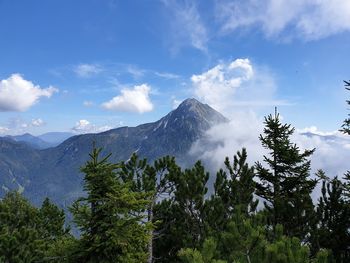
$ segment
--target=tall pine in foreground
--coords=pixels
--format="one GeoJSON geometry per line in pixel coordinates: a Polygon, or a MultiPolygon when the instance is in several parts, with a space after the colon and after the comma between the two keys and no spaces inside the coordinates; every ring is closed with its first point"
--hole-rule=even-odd
{"type": "Polygon", "coordinates": [[[122,181],[120,177],[119,165],[110,163],[108,159],[110,155],[104,158],[100,159],[101,149],[94,148],[90,156],[91,158],[81,170],[85,173],[84,186],[87,196],[80,199],[74,203],[71,209],[76,223],[81,231],[81,237],[79,246],[75,254],[72,258],[73,262],[99,263],[126,262],[130,263],[135,262],[145,262],[147,258],[148,233],[149,231],[147,223],[143,223],[144,216],[141,212],[145,210],[149,202],[147,194],[133,191],[131,185],[122,181]]]}
{"type": "Polygon", "coordinates": [[[296,144],[292,143],[290,137],[294,133],[294,129],[288,124],[282,124],[276,110],[275,116],[271,115],[265,118],[265,123],[264,133],[260,135],[260,140],[264,148],[268,150],[268,155],[264,157],[265,166],[260,162],[256,162],[257,175],[260,181],[257,185],[257,194],[266,200],[265,205],[270,215],[270,224],[274,227],[278,224],[282,225],[285,232],[288,236],[295,236],[303,241],[310,230],[310,222],[313,216],[313,204],[310,195],[316,184],[316,181],[310,178],[310,162],[309,158],[315,150],[309,150],[301,151],[296,144]]]}

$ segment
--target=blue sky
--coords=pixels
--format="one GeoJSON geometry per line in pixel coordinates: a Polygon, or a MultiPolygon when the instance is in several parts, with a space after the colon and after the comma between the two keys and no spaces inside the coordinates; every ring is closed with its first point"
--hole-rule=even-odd
{"type": "Polygon", "coordinates": [[[173,109],[183,99],[193,97],[211,105],[233,120],[237,111],[252,111],[260,117],[272,112],[276,105],[286,121],[299,128],[314,126],[323,131],[337,130],[346,116],[347,108],[345,101],[348,97],[342,81],[350,78],[350,1],[345,0],[313,1],[308,0],[292,1],[285,0],[243,1],[164,1],[80,0],[70,1],[66,0],[34,1],[0,0],[0,134],[18,134],[26,132],[37,134],[52,131],[96,132],[124,125],[131,126],[157,120],[173,109]]]}

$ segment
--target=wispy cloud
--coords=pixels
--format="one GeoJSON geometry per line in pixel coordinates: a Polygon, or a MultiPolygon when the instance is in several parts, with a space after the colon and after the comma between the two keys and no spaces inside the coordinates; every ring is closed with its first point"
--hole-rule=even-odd
{"type": "Polygon", "coordinates": [[[171,51],[176,54],[180,49],[186,46],[190,46],[204,52],[207,52],[207,44],[209,40],[207,30],[202,20],[195,1],[187,0],[183,1],[169,0],[164,0],[162,1],[165,6],[169,16],[169,21],[171,21],[171,29],[169,33],[171,46],[171,51]]]}
{"type": "Polygon", "coordinates": [[[84,101],[83,104],[85,107],[90,107],[94,106],[94,102],[90,101],[84,101]]]}
{"type": "Polygon", "coordinates": [[[96,75],[103,71],[103,69],[100,65],[96,64],[80,64],[76,66],[75,66],[73,70],[79,77],[86,78],[96,75]]]}
{"type": "Polygon", "coordinates": [[[300,0],[296,1],[282,0],[262,0],[258,1],[254,0],[241,1],[237,0],[222,0],[217,2],[216,7],[216,15],[218,19],[222,24],[222,31],[227,33],[235,31],[241,28],[260,28],[267,37],[280,37],[287,39],[297,37],[301,37],[306,40],[314,40],[324,38],[341,32],[350,31],[350,2],[342,0],[330,0],[326,1],[320,0],[300,0]]]}
{"type": "Polygon", "coordinates": [[[144,76],[146,72],[146,70],[142,69],[141,69],[138,67],[134,65],[128,65],[126,68],[127,73],[129,73],[131,75],[135,78],[140,78],[144,76]]]}
{"type": "Polygon", "coordinates": [[[41,97],[45,97],[49,98],[56,92],[58,92],[58,89],[51,86],[47,88],[42,88],[39,86],[34,84],[30,81],[26,80],[19,74],[13,74],[8,78],[0,81],[0,111],[25,111],[27,110],[39,101],[41,97]]]}
{"type": "Polygon", "coordinates": [[[32,119],[30,124],[32,125],[30,126],[36,127],[40,127],[45,125],[46,123],[40,118],[36,118],[38,119],[32,119]]]}
{"type": "Polygon", "coordinates": [[[165,72],[160,72],[154,71],[154,74],[159,77],[167,79],[179,79],[180,77],[179,75],[171,73],[165,72]]]}

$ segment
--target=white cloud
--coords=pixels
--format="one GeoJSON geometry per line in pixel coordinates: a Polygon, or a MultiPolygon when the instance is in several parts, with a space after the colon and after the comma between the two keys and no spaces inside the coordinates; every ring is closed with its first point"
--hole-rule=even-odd
{"type": "Polygon", "coordinates": [[[206,132],[205,136],[193,144],[190,153],[194,156],[198,156],[214,171],[216,171],[222,167],[226,156],[232,157],[236,152],[244,147],[247,149],[248,155],[248,160],[251,165],[253,165],[255,161],[262,159],[263,154],[266,154],[266,150],[262,148],[258,138],[260,133],[263,131],[263,122],[251,111],[234,112],[234,116],[227,116],[233,119],[229,122],[220,124],[213,127],[206,132]]]}
{"type": "Polygon", "coordinates": [[[9,78],[0,81],[0,111],[25,111],[38,102],[41,97],[45,97],[50,98],[53,94],[59,90],[53,87],[43,88],[37,85],[35,85],[30,81],[26,80],[19,74],[12,74],[9,78]]]}
{"type": "Polygon", "coordinates": [[[134,87],[133,89],[129,89],[125,88],[121,90],[121,95],[115,97],[110,100],[102,104],[102,107],[108,110],[122,111],[131,112],[136,112],[141,113],[148,112],[153,110],[153,105],[149,97],[151,90],[150,86],[146,84],[142,84],[134,87]]]}
{"type": "Polygon", "coordinates": [[[283,36],[287,38],[291,38],[297,36],[302,37],[308,40],[313,40],[322,38],[346,31],[350,31],[350,1],[342,0],[298,0],[294,1],[284,0],[250,0],[246,1],[230,0],[225,0],[217,3],[216,13],[218,20],[222,22],[222,30],[225,32],[231,32],[240,28],[253,27],[259,26],[267,37],[283,36]]]}
{"type": "Polygon", "coordinates": [[[84,101],[83,104],[85,107],[90,107],[94,106],[94,102],[90,101],[84,101]]]}
{"type": "Polygon", "coordinates": [[[161,77],[167,79],[176,79],[180,78],[180,76],[176,74],[165,72],[159,72],[155,71],[154,73],[156,76],[161,77]]]}
{"type": "Polygon", "coordinates": [[[31,126],[35,127],[39,127],[45,125],[45,122],[40,118],[36,119],[32,119],[31,124],[31,126]]]}
{"type": "Polygon", "coordinates": [[[102,67],[100,65],[94,64],[80,64],[74,68],[74,72],[80,77],[81,77],[85,78],[90,77],[99,73],[103,71],[102,67]]]}
{"type": "MultiPolygon", "coordinates": [[[[259,138],[259,134],[263,133],[263,120],[259,118],[252,112],[236,112],[231,121],[227,123],[220,124],[209,129],[205,134],[205,136],[193,144],[190,153],[201,159],[214,171],[222,167],[226,156],[232,157],[235,153],[243,147],[247,148],[248,156],[248,160],[251,166],[257,161],[263,161],[263,156],[268,153],[261,145],[259,138]]],[[[311,158],[311,172],[313,176],[318,169],[323,169],[329,177],[337,176],[341,178],[346,171],[350,169],[349,161],[350,157],[350,137],[337,132],[329,132],[321,131],[315,127],[312,128],[298,129],[291,138],[292,142],[296,143],[301,150],[317,148],[311,158]],[[303,135],[307,130],[309,134],[303,135]]],[[[319,192],[319,188],[315,194],[316,198],[319,192]]]]}
{"type": "Polygon", "coordinates": [[[179,100],[174,98],[172,101],[172,109],[175,109],[181,104],[182,100],[179,100]]]}
{"type": "Polygon", "coordinates": [[[72,129],[75,132],[80,134],[91,133],[97,133],[106,131],[112,129],[113,127],[107,125],[103,126],[97,126],[93,124],[92,124],[87,120],[81,119],[83,120],[79,120],[72,129]]]}
{"type": "Polygon", "coordinates": [[[198,75],[193,75],[191,78],[194,94],[200,101],[208,104],[219,111],[225,114],[232,112],[233,106],[247,106],[256,107],[286,104],[288,103],[284,101],[275,99],[275,92],[277,88],[272,73],[267,69],[253,65],[251,61],[246,58],[242,59],[240,58],[228,63],[220,63],[214,67],[203,73],[198,75]]]}
{"type": "Polygon", "coordinates": [[[344,135],[339,131],[338,130],[329,132],[320,131],[316,126],[309,126],[311,127],[306,127],[302,129],[298,129],[297,132],[301,134],[307,133],[311,133],[316,135],[325,136],[332,136],[345,137],[345,135],[344,135]]]}
{"type": "Polygon", "coordinates": [[[348,161],[350,158],[350,152],[348,148],[350,141],[350,137],[344,135],[340,133],[332,132],[322,132],[317,129],[314,136],[307,135],[303,135],[299,133],[295,133],[293,139],[301,149],[317,148],[311,159],[312,161],[312,167],[315,172],[318,169],[322,169],[326,171],[327,175],[332,177],[337,175],[341,178],[347,170],[350,170],[350,166],[348,161]]]}
{"type": "Polygon", "coordinates": [[[140,78],[144,76],[146,72],[146,70],[141,69],[134,65],[128,65],[126,69],[126,71],[130,74],[135,78],[140,78]]]}
{"type": "Polygon", "coordinates": [[[10,131],[9,130],[9,129],[5,127],[1,127],[0,125],[0,134],[4,134],[10,131]]]}
{"type": "Polygon", "coordinates": [[[171,44],[171,49],[173,53],[177,53],[179,49],[185,46],[191,46],[199,50],[206,52],[207,50],[207,43],[209,39],[207,33],[207,31],[203,23],[199,13],[195,2],[190,0],[183,1],[169,0],[163,0],[164,5],[168,8],[170,12],[166,12],[171,22],[170,40],[171,44]]]}

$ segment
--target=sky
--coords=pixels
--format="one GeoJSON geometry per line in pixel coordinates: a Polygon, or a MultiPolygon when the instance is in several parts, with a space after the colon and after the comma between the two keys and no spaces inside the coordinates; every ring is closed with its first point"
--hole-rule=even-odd
{"type": "Polygon", "coordinates": [[[337,131],[348,114],[346,101],[350,96],[344,89],[343,80],[350,80],[350,0],[248,0],[244,1],[218,0],[197,1],[145,0],[58,0],[38,1],[0,0],[0,135],[30,133],[36,135],[51,131],[68,131],[77,133],[98,132],[122,126],[132,126],[158,120],[176,107],[182,100],[192,97],[210,105],[231,119],[253,114],[259,121],[277,107],[284,120],[301,130],[312,130],[320,133],[337,131]]]}

